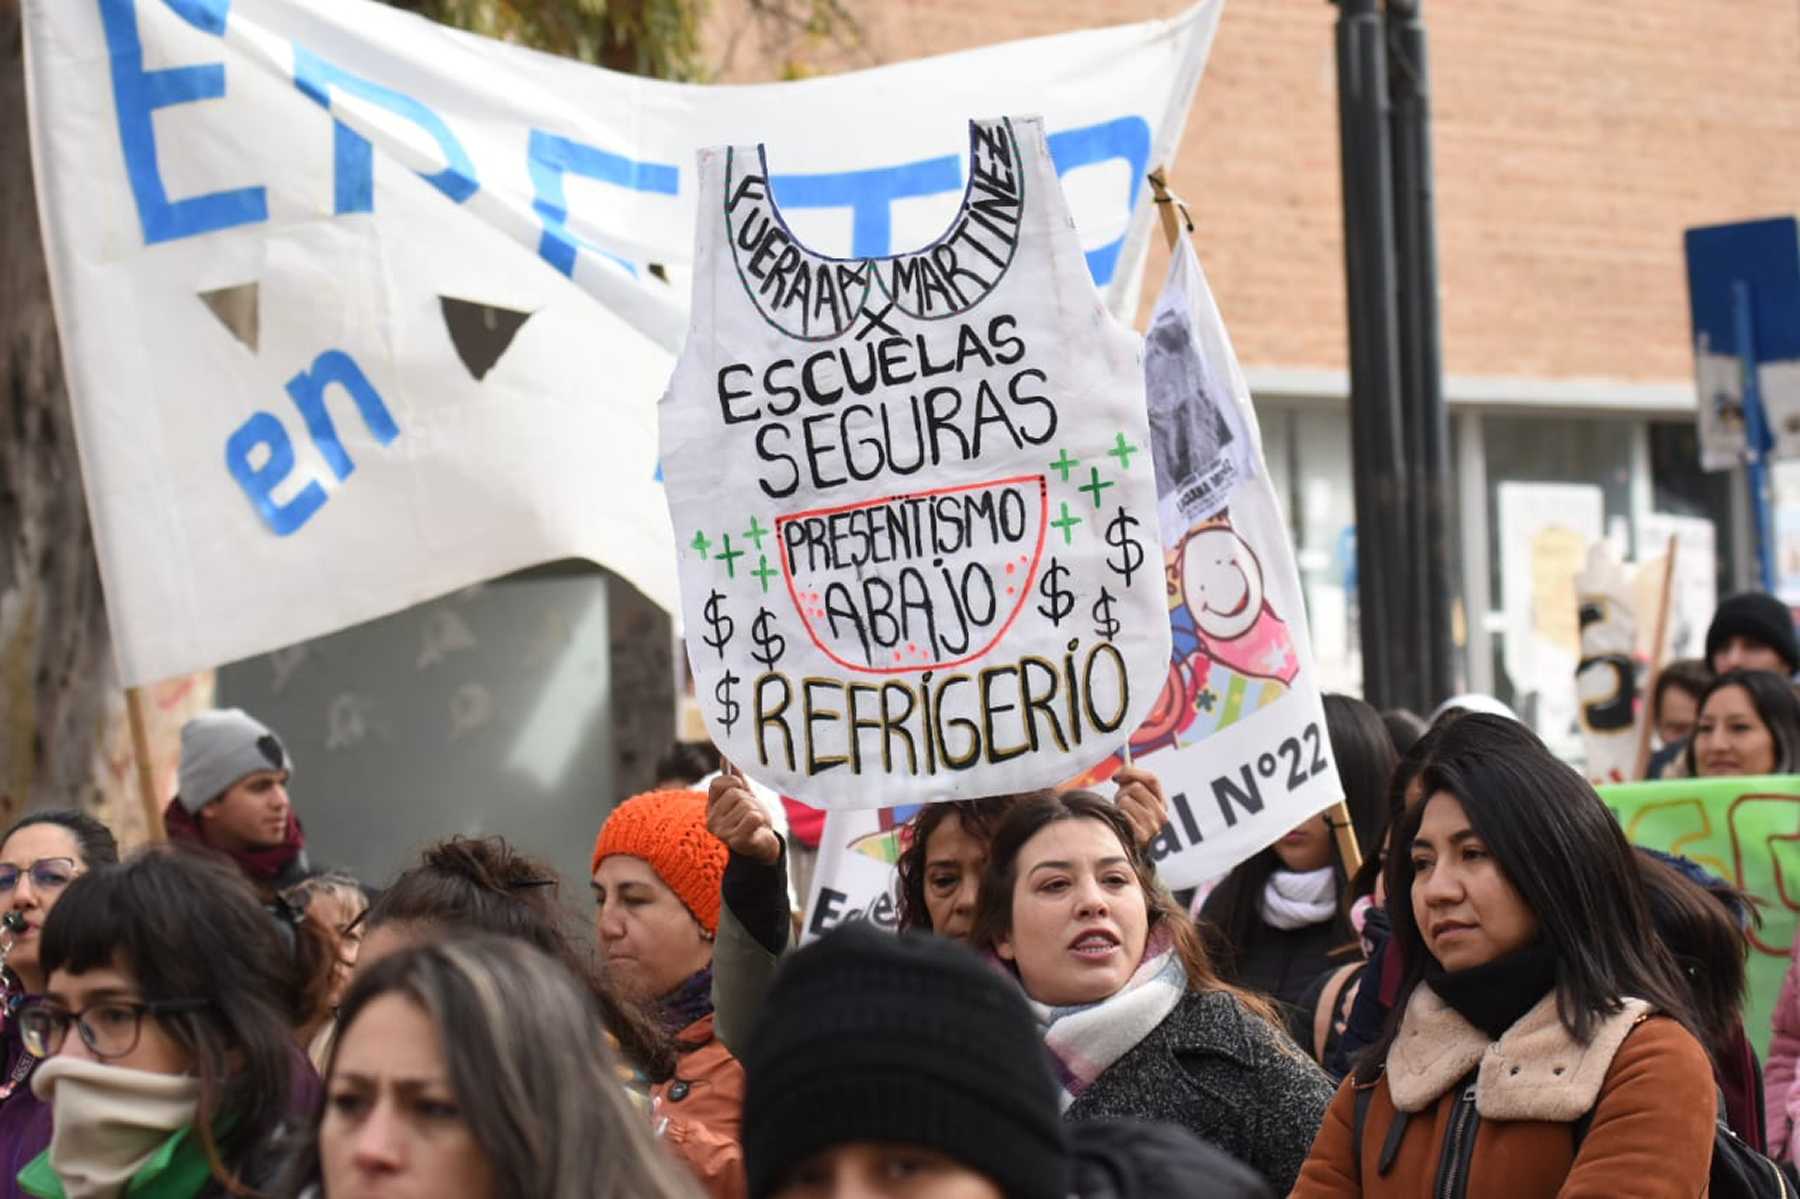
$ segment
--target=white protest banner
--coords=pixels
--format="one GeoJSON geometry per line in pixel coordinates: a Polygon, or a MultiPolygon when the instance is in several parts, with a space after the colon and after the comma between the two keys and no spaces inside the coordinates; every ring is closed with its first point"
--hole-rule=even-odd
{"type": "Polygon", "coordinates": [[[343,627],[524,565],[574,555],[606,564],[671,609],[677,597],[669,525],[657,470],[655,407],[685,327],[697,192],[690,165],[696,148],[762,135],[783,148],[771,186],[792,226],[813,244],[869,258],[931,238],[961,196],[968,114],[1041,110],[1075,216],[1087,269],[1116,312],[1132,309],[1150,213],[1143,172],[1172,156],[1219,17],[1220,0],[1206,0],[1171,20],[1039,39],[835,77],[764,86],[702,87],[630,78],[460,33],[367,0],[24,0],[29,113],[39,205],[97,547],[121,673],[128,685],[189,672],[343,627]]]}
{"type": "MultiPolygon", "coordinates": [[[[1150,849],[1165,882],[1185,889],[1214,879],[1343,796],[1329,744],[1290,536],[1262,463],[1259,433],[1249,392],[1193,246],[1185,237],[1176,250],[1147,335],[1146,367],[1163,515],[1166,617],[1173,630],[1172,651],[1158,670],[1165,680],[1153,711],[1129,740],[1134,763],[1158,774],[1170,799],[1170,819],[1150,849]]],[[[1122,764],[1115,755],[1075,781],[1101,787],[1122,764]]]]}
{"type": "MultiPolygon", "coordinates": [[[[1178,891],[1208,883],[1343,796],[1328,741],[1291,543],[1261,461],[1260,436],[1244,380],[1192,244],[1183,238],[1155,310],[1145,348],[1149,414],[1161,501],[1172,650],[1159,671],[1167,680],[1150,717],[1130,740],[1135,763],[1158,773],[1170,798],[1170,819],[1150,848],[1162,880],[1178,891]]],[[[897,863],[914,807],[829,812],[801,932],[809,940],[845,920],[868,919],[886,928],[896,925],[897,863]]],[[[1102,788],[1123,762],[1114,755],[1069,783],[1102,788]]]]}
{"type": "Polygon", "coordinates": [[[1031,790],[1053,785],[1100,759],[1148,711],[1168,648],[1140,338],[1105,312],[1088,274],[1038,118],[971,121],[969,188],[941,236],[911,254],[832,259],[809,248],[788,229],[768,176],[783,147],[741,146],[704,152],[692,329],[662,405],[663,474],[680,551],[682,614],[701,704],[715,743],[732,762],[780,792],[826,808],[888,806],[1031,790]]]}

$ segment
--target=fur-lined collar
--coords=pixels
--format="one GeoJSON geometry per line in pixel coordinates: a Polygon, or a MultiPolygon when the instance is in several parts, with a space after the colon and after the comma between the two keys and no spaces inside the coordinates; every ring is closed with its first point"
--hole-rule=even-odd
{"type": "Polygon", "coordinates": [[[1593,1107],[1616,1052],[1630,1029],[1647,1016],[1650,1007],[1642,1000],[1626,999],[1622,1011],[1601,1019],[1590,1042],[1584,1045],[1571,1036],[1558,1015],[1555,991],[1547,995],[1494,1042],[1447,1005],[1428,985],[1415,988],[1385,1063],[1390,1093],[1397,1110],[1414,1113],[1428,1107],[1478,1065],[1476,1109],[1485,1120],[1571,1122],[1593,1107]]]}

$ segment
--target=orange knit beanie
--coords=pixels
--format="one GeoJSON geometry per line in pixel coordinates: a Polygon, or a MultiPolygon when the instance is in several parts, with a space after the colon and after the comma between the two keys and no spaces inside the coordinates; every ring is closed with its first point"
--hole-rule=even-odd
{"type": "Polygon", "coordinates": [[[597,838],[590,867],[591,874],[605,857],[621,854],[643,859],[679,898],[709,934],[716,934],[721,903],[721,885],[728,857],[727,846],[709,832],[706,825],[707,795],[696,791],[662,790],[639,794],[618,805],[605,822],[597,838]]]}

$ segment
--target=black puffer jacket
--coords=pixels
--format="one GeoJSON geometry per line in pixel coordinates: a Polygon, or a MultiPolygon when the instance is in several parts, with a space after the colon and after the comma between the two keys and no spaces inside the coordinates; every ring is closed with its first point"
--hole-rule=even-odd
{"type": "Polygon", "coordinates": [[[1069,1126],[1074,1196],[1078,1199],[1183,1199],[1203,1192],[1210,1199],[1272,1199],[1273,1193],[1257,1172],[1173,1124],[1132,1121],[1095,1121],[1069,1126]]]}

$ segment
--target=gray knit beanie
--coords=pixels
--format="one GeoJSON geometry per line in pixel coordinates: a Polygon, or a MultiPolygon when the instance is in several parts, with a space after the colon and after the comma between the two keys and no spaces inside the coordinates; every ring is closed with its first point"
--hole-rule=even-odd
{"type": "Polygon", "coordinates": [[[191,719],[182,727],[177,799],[189,813],[195,813],[223,795],[234,783],[258,771],[284,770],[292,774],[294,766],[279,738],[266,726],[239,708],[207,711],[191,719]]]}

